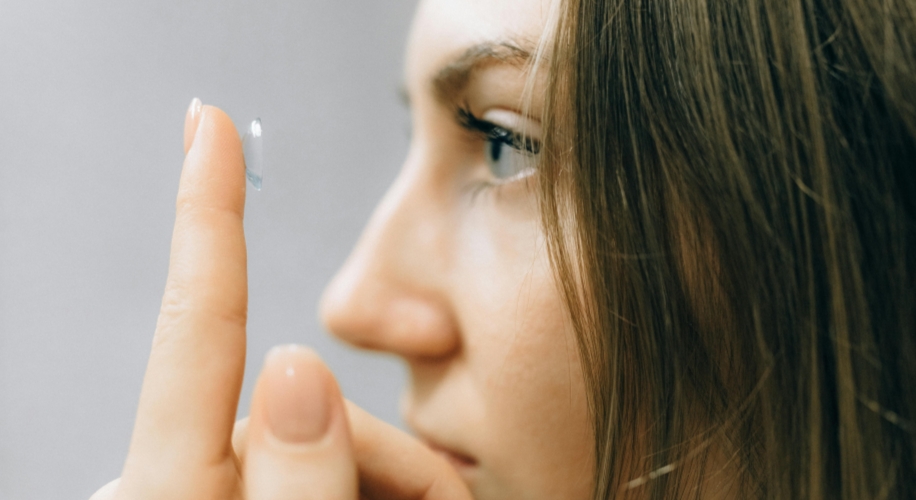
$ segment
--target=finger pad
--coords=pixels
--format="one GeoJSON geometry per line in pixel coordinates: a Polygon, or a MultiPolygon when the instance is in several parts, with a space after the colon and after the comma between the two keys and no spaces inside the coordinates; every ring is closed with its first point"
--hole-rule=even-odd
{"type": "Polygon", "coordinates": [[[197,208],[223,210],[242,215],[244,209],[245,189],[244,160],[241,142],[236,129],[230,118],[220,109],[205,105],[201,114],[200,121],[191,147],[185,159],[178,196],[178,209],[197,208]]]}

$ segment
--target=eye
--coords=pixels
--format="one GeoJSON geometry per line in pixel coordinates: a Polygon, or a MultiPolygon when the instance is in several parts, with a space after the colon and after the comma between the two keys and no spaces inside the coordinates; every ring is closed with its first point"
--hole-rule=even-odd
{"type": "Polygon", "coordinates": [[[537,150],[532,142],[522,137],[518,134],[494,125],[494,129],[490,133],[484,145],[487,164],[492,175],[498,180],[506,180],[526,175],[533,173],[536,163],[537,150]]]}
{"type": "Polygon", "coordinates": [[[483,118],[477,118],[466,107],[459,110],[458,117],[459,124],[464,128],[477,134],[483,136],[484,157],[491,175],[498,182],[514,180],[534,173],[537,163],[540,146],[539,140],[508,128],[510,123],[514,125],[523,120],[518,114],[503,110],[496,110],[485,113],[483,118]]]}

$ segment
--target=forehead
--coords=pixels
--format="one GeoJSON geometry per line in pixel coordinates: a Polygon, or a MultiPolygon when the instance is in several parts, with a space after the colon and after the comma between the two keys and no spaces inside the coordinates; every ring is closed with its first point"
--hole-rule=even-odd
{"type": "Polygon", "coordinates": [[[473,46],[483,43],[510,43],[533,53],[548,21],[552,0],[421,0],[417,11],[408,44],[406,74],[408,86],[413,87],[429,80],[438,71],[473,46]]]}

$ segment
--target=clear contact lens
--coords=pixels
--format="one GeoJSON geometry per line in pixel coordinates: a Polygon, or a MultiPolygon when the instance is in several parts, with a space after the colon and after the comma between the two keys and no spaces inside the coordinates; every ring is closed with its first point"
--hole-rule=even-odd
{"type": "Polygon", "coordinates": [[[242,138],[242,142],[246,171],[246,176],[249,181],[256,190],[261,190],[263,178],[263,150],[261,122],[259,118],[252,121],[242,138]]]}

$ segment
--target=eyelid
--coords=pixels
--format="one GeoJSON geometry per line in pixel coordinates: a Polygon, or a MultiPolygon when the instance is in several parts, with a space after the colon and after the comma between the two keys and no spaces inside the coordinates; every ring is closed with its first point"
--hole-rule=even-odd
{"type": "Polygon", "coordinates": [[[541,139],[533,134],[540,134],[541,128],[539,122],[530,119],[526,119],[519,113],[501,108],[492,108],[484,114],[500,123],[495,123],[486,119],[478,118],[471,110],[468,104],[457,109],[456,120],[461,127],[476,134],[482,135],[488,141],[499,141],[517,150],[535,154],[539,153],[541,139]]]}
{"type": "Polygon", "coordinates": [[[541,124],[533,119],[527,118],[520,113],[502,108],[491,108],[483,113],[479,119],[493,124],[499,127],[521,135],[535,141],[540,141],[542,132],[541,124]]]}
{"type": "MultiPolygon", "coordinates": [[[[530,159],[535,159],[540,149],[540,137],[542,130],[540,122],[526,117],[519,112],[497,107],[489,108],[478,117],[471,110],[470,104],[466,103],[457,109],[455,118],[459,126],[475,135],[477,140],[482,139],[489,143],[498,142],[506,145],[523,154],[528,153],[530,159]]],[[[489,189],[513,183],[529,177],[536,173],[535,164],[508,177],[499,177],[495,175],[485,181],[478,182],[473,192],[474,196],[489,189]]]]}

